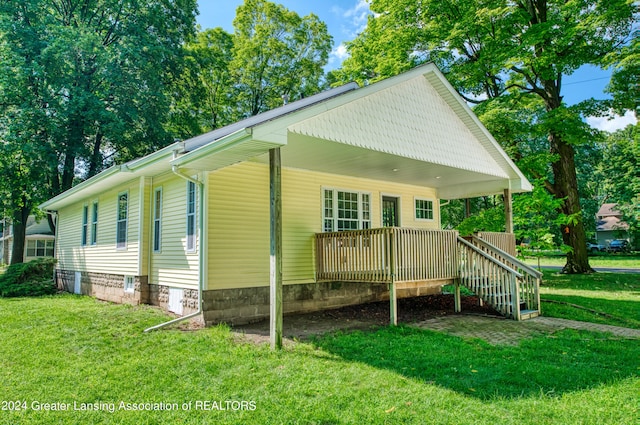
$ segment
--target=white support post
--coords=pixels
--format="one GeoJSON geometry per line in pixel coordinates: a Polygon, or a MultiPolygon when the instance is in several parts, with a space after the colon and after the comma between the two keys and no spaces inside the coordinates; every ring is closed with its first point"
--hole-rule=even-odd
{"type": "Polygon", "coordinates": [[[270,186],[270,345],[272,350],[278,349],[282,349],[283,320],[282,295],[282,221],[281,176],[281,157],[279,148],[274,148],[269,151],[270,186]]]}

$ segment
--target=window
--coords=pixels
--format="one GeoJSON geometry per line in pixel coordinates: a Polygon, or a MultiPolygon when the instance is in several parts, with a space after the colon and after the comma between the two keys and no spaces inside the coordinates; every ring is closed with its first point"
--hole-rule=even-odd
{"type": "Polygon", "coordinates": [[[161,252],[161,228],[162,206],[162,188],[157,188],[154,192],[153,232],[153,252],[161,252]]]}
{"type": "Polygon", "coordinates": [[[94,200],[92,209],[91,232],[91,236],[90,241],[91,245],[96,245],[97,243],[97,236],[98,214],[98,202],[94,200]]]}
{"type": "Polygon", "coordinates": [[[86,205],[83,206],[82,221],[82,230],[81,243],[82,247],[87,245],[87,241],[88,219],[88,215],[89,207],[86,205]]]}
{"type": "Polygon", "coordinates": [[[196,186],[194,182],[189,181],[187,184],[187,207],[186,216],[187,220],[186,224],[187,232],[186,236],[187,240],[187,246],[186,247],[187,251],[196,251],[196,186]]]}
{"type": "Polygon", "coordinates": [[[128,208],[128,193],[126,192],[118,195],[117,213],[116,232],[116,248],[126,248],[127,240],[127,230],[128,208]]]}
{"type": "Polygon", "coordinates": [[[54,257],[54,240],[26,240],[26,257],[54,257]]]}
{"type": "Polygon", "coordinates": [[[342,191],[334,189],[323,189],[323,231],[327,232],[332,231],[343,231],[348,230],[369,229],[371,226],[370,213],[370,194],[366,193],[342,191]]]}
{"type": "Polygon", "coordinates": [[[433,220],[433,202],[432,200],[416,198],[415,201],[415,216],[416,220],[433,220]]]}
{"type": "Polygon", "coordinates": [[[135,290],[135,280],[133,276],[125,276],[124,279],[124,291],[129,293],[133,293],[135,290]]]}

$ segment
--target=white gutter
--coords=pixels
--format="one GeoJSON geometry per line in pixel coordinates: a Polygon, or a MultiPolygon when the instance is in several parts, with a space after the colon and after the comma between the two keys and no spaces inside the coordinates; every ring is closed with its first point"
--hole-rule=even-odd
{"type": "Polygon", "coordinates": [[[199,189],[199,216],[198,220],[199,230],[199,247],[198,294],[198,310],[194,313],[171,320],[170,321],[153,326],[144,330],[145,333],[165,327],[197,316],[202,314],[202,295],[204,290],[205,278],[204,271],[205,251],[204,246],[205,242],[204,233],[204,183],[200,181],[182,173],[177,165],[172,165],[172,172],[176,175],[186,180],[195,184],[199,189]]]}

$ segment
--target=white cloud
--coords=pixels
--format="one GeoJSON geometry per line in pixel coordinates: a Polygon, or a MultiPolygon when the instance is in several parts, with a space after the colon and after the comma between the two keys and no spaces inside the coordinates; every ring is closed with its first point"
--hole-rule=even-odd
{"type": "Polygon", "coordinates": [[[350,38],[354,38],[363,31],[366,26],[368,16],[372,14],[370,9],[368,0],[357,0],[354,6],[346,10],[338,6],[332,7],[332,12],[340,16],[344,20],[344,24],[341,30],[350,38]]]}
{"type": "Polygon", "coordinates": [[[622,116],[615,114],[612,115],[612,118],[607,116],[603,117],[587,117],[586,122],[591,126],[597,129],[604,131],[610,132],[614,132],[625,127],[630,124],[637,124],[637,120],[634,113],[632,111],[628,111],[622,116]]]}
{"type": "Polygon", "coordinates": [[[340,63],[350,56],[349,55],[345,43],[342,43],[336,47],[331,51],[329,61],[330,64],[335,62],[340,63]]]}

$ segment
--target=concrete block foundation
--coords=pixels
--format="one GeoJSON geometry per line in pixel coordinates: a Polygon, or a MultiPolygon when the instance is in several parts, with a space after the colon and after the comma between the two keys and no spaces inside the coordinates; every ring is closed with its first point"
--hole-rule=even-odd
{"type": "MultiPolygon", "coordinates": [[[[155,305],[166,311],[171,311],[176,308],[176,302],[181,308],[182,312],[172,311],[177,314],[183,316],[195,313],[198,309],[198,289],[183,289],[179,291],[170,291],[170,286],[148,283],[147,276],[134,276],[134,292],[129,292],[124,289],[125,276],[110,274],[86,272],[80,272],[81,280],[81,293],[99,299],[118,303],[155,305]],[[170,293],[180,298],[170,301],[170,293]]],[[[348,282],[322,282],[318,283],[283,285],[283,314],[312,312],[380,301],[389,300],[388,284],[379,284],[348,282]]],[[[250,323],[269,318],[270,311],[270,295],[268,285],[259,287],[212,290],[205,290],[202,295],[203,311],[201,320],[208,326],[220,323],[235,325],[250,323]]],[[[397,290],[398,298],[418,296],[439,293],[443,282],[424,283],[405,287],[397,290]]],[[[71,270],[56,270],[56,281],[60,289],[70,292],[74,292],[76,272],[71,270]]]]}

